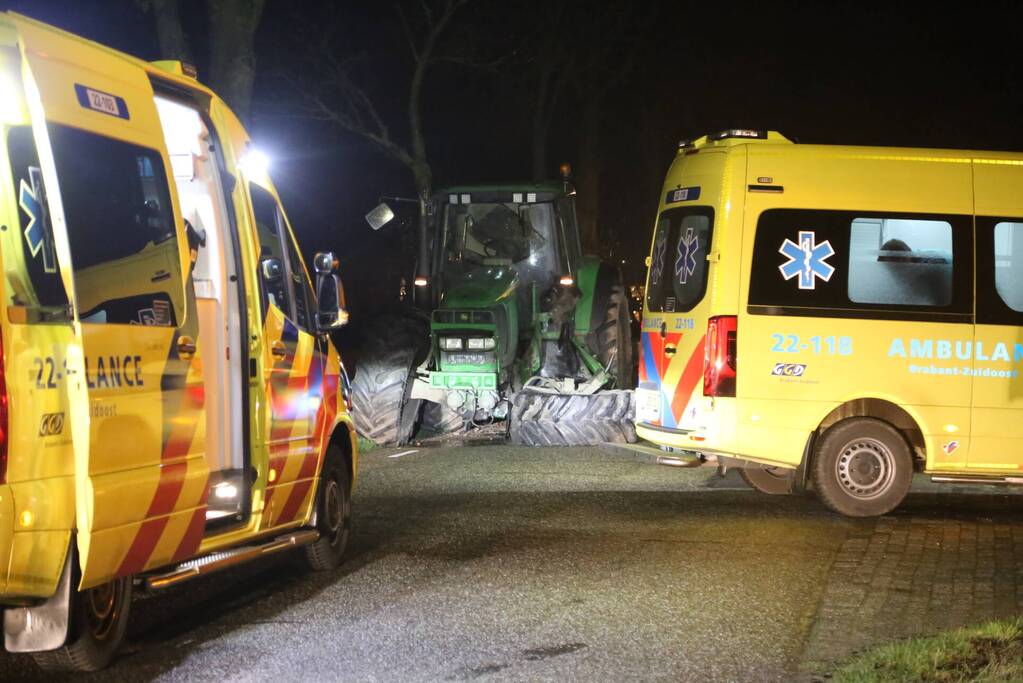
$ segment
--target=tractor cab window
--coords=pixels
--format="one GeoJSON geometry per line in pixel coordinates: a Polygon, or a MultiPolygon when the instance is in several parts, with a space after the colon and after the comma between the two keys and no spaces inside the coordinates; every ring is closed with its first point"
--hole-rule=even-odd
{"type": "Polygon", "coordinates": [[[562,274],[575,274],[581,262],[582,257],[579,236],[580,232],[578,227],[574,201],[573,197],[563,197],[556,202],[559,236],[562,274]]]}
{"type": "Polygon", "coordinates": [[[526,271],[538,269],[554,272],[553,208],[550,203],[518,204],[512,203],[476,203],[472,204],[450,204],[446,206],[444,224],[445,269],[465,270],[478,266],[515,266],[521,275],[526,271]]]}

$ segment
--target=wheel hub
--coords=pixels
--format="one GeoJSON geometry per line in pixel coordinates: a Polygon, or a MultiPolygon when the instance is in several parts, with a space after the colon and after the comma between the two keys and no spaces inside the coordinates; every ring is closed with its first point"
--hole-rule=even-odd
{"type": "Polygon", "coordinates": [[[895,468],[894,456],[888,447],[879,441],[872,439],[858,439],[848,443],[842,450],[836,464],[836,472],[839,483],[848,494],[860,499],[872,499],[884,494],[892,485],[895,468]]]}
{"type": "Polygon", "coordinates": [[[101,585],[89,590],[85,597],[85,607],[88,628],[95,640],[100,641],[106,640],[111,634],[119,620],[124,587],[122,581],[115,581],[101,585]]]}

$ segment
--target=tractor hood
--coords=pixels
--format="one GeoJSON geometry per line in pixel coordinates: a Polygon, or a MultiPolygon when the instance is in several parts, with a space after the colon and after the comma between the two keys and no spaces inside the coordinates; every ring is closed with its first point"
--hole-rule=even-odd
{"type": "Polygon", "coordinates": [[[511,266],[486,266],[473,269],[458,275],[448,273],[444,297],[440,304],[440,308],[489,308],[496,303],[514,296],[517,284],[517,274],[511,266]]]}

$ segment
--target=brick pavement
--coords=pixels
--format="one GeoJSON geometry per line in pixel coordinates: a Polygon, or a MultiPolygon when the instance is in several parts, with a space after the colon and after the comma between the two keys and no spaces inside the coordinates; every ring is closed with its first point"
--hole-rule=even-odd
{"type": "Polygon", "coordinates": [[[923,510],[902,510],[881,519],[857,521],[839,550],[827,580],[802,658],[806,670],[817,670],[828,663],[844,660],[863,647],[1023,613],[1023,520],[1015,511],[1014,497],[998,510],[980,510],[949,499],[950,505],[923,505],[923,510]]]}

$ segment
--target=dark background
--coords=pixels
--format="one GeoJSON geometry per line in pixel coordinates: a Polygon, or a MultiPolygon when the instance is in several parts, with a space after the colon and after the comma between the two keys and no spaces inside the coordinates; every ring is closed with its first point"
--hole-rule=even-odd
{"type": "MultiPolygon", "coordinates": [[[[775,2],[751,6],[678,2],[576,3],[577,19],[615,7],[652,15],[619,51],[635,65],[613,88],[603,107],[599,224],[603,250],[622,262],[629,283],[640,283],[662,179],[679,139],[733,126],[775,129],[800,142],[1022,150],[1020,28],[1023,11],[1013,2],[966,3],[948,10],[944,4],[873,5],[862,3],[775,2]]],[[[272,160],[271,171],[307,257],[327,248],[338,254],[354,315],[396,297],[398,276],[406,258],[396,247],[401,230],[393,226],[373,234],[362,218],[382,194],[415,196],[409,172],[364,141],[322,122],[290,116],[287,106],[296,95],[286,86],[289,70],[304,68],[295,55],[294,32],[329,14],[343,18],[339,52],[364,53],[374,79],[366,86],[397,135],[402,137],[410,57],[392,4],[385,2],[329,2],[269,0],[256,38],[257,72],[249,130],[272,160]]],[[[523,61],[513,58],[486,69],[439,65],[428,77],[422,114],[436,188],[455,183],[529,179],[532,94],[523,61]]],[[[131,0],[0,0],[0,8],[12,9],[148,60],[159,57],[152,19],[131,0]]],[[[515,51],[521,37],[537,30],[538,2],[473,1],[454,37],[500,52],[515,51]]],[[[561,161],[577,162],[579,146],[577,96],[559,99],[547,148],[552,177],[561,161]]],[[[183,23],[192,40],[201,81],[206,63],[202,0],[183,0],[183,23]]],[[[574,36],[562,28],[568,45],[574,36]]]]}

